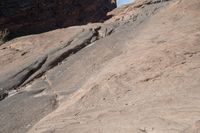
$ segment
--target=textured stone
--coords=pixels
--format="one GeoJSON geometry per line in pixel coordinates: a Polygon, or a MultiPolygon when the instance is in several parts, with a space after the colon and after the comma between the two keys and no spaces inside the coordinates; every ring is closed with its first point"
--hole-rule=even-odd
{"type": "MultiPolygon", "coordinates": [[[[116,1],[114,0],[57,0],[49,0],[51,1],[43,0],[0,0],[0,32],[7,30],[10,32],[8,38],[12,38],[18,36],[42,32],[54,29],[59,28],[75,25],[85,24],[91,22],[102,21],[108,17],[106,15],[108,11],[110,11],[116,7],[116,1]]],[[[5,36],[0,36],[1,38],[5,36]]]]}
{"type": "Polygon", "coordinates": [[[6,90],[2,88],[0,88],[0,100],[3,100],[8,94],[6,90]]]}
{"type": "Polygon", "coordinates": [[[108,14],[114,16],[103,23],[96,23],[59,29],[45,33],[17,38],[7,42],[0,46],[0,82],[3,88],[10,85],[10,89],[17,89],[10,92],[8,96],[0,102],[0,132],[11,133],[9,132],[22,133],[27,132],[34,133],[105,133],[199,133],[200,107],[200,44],[200,0],[136,0],[134,4],[126,5],[114,10],[108,14]],[[38,63],[45,57],[44,63],[38,63]],[[19,85],[17,81],[21,81],[19,85]]]}

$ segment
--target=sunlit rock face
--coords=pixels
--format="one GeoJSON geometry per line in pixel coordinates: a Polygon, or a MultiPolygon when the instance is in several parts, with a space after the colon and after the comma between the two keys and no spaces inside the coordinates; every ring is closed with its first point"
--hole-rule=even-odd
{"type": "Polygon", "coordinates": [[[65,27],[75,25],[85,24],[89,22],[95,22],[104,20],[107,16],[106,15],[108,11],[110,11],[116,7],[116,3],[115,0],[94,0],[96,1],[90,0],[0,0],[0,24],[1,38],[5,37],[9,32],[9,37],[13,38],[13,37],[30,34],[43,32],[46,31],[62,27],[65,27]]]}
{"type": "MultiPolygon", "coordinates": [[[[8,41],[0,46],[0,133],[200,133],[200,17],[200,0],[135,0],[134,4],[127,4],[113,10],[106,14],[113,17],[103,22],[91,23],[85,25],[71,26],[39,34],[20,37],[8,41]]],[[[37,12],[42,16],[35,20],[35,22],[47,22],[40,26],[41,23],[31,23],[26,15],[25,18],[18,16],[21,19],[31,24],[30,29],[35,30],[31,27],[38,29],[50,24],[57,23],[60,27],[64,22],[76,20],[75,13],[62,18],[62,22],[56,21],[50,23],[49,19],[56,20],[51,17],[60,14],[52,15],[50,9],[48,18],[41,10],[37,12]]],[[[98,18],[98,15],[91,16],[96,12],[90,14],[82,13],[93,9],[91,3],[85,3],[85,8],[78,13],[90,18],[98,18]]],[[[6,20],[11,28],[11,21],[14,29],[19,19],[12,18],[13,21],[6,20]]],[[[8,30],[3,30],[0,35],[5,36],[10,33],[8,30]]],[[[79,10],[74,5],[73,11],[79,10]]],[[[23,26],[17,30],[21,31],[24,27],[23,26]]],[[[80,1],[84,3],[86,0],[78,0],[80,1]]],[[[96,10],[96,4],[93,11],[96,10]]],[[[28,11],[28,7],[24,9],[28,11]]],[[[100,12],[100,8],[96,11],[100,12]]],[[[7,13],[11,12],[7,9],[7,13]]],[[[13,4],[8,3],[9,6],[13,4]]],[[[61,10],[54,10],[58,12],[61,10]]]]}

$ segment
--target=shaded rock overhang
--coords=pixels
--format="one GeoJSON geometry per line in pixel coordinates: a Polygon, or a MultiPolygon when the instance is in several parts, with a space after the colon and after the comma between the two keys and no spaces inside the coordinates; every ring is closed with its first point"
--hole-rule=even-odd
{"type": "Polygon", "coordinates": [[[0,3],[0,41],[4,41],[7,39],[11,39],[15,37],[32,34],[35,34],[52,30],[59,28],[62,28],[75,25],[79,25],[86,24],[90,22],[101,22],[109,18],[106,13],[116,8],[116,0],[58,0],[1,0],[0,3]]]}

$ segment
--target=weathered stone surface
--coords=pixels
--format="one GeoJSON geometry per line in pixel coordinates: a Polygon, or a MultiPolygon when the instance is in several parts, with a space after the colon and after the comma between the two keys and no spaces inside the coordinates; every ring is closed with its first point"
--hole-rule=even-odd
{"type": "Polygon", "coordinates": [[[200,131],[200,121],[197,121],[187,129],[180,133],[199,133],[200,131]]]}
{"type": "Polygon", "coordinates": [[[16,73],[12,73],[14,74],[10,77],[7,77],[2,75],[2,77],[0,79],[0,88],[4,88],[3,89],[8,91],[14,89],[18,88],[21,84],[25,81],[33,74],[42,67],[42,66],[45,62],[47,58],[48,57],[44,57],[42,58],[37,60],[25,68],[16,73]]]}
{"type": "MultiPolygon", "coordinates": [[[[9,31],[9,38],[12,38],[18,36],[42,32],[47,31],[58,28],[66,27],[68,26],[85,24],[91,22],[102,21],[107,18],[107,12],[110,11],[116,7],[116,0],[94,0],[96,1],[90,0],[53,0],[49,1],[43,0],[37,1],[39,0],[0,0],[0,32],[9,31]]],[[[0,35],[0,39],[2,42],[6,35],[0,35]]]]}
{"type": "MultiPolygon", "coordinates": [[[[68,42],[67,46],[63,48],[50,53],[50,54],[47,55],[47,59],[46,61],[40,69],[32,75],[31,74],[30,78],[26,78],[26,82],[23,84],[25,84],[31,81],[37,77],[48,71],[50,69],[56,66],[60,63],[62,63],[63,60],[74,54],[78,52],[82,49],[86,47],[88,45],[92,43],[91,41],[93,37],[97,37],[98,35],[97,31],[96,31],[93,29],[87,29],[87,30],[82,32],[74,38],[68,42]]],[[[94,39],[93,41],[95,41],[94,39]]]]}
{"type": "Polygon", "coordinates": [[[6,133],[10,133],[14,132],[23,133],[27,132],[27,131],[30,127],[34,125],[34,123],[40,119],[44,116],[56,109],[57,105],[56,96],[54,95],[45,96],[41,97],[33,97],[37,94],[36,93],[26,92],[22,92],[0,102],[0,118],[1,127],[0,131],[6,133]],[[10,123],[9,124],[6,122],[10,121],[10,123]],[[3,112],[8,112],[6,113],[3,112]]]}
{"type": "Polygon", "coordinates": [[[10,76],[7,76],[10,71],[9,72],[4,74],[0,74],[1,75],[0,82],[0,88],[2,88],[5,90],[13,90],[19,87],[21,86],[19,85],[25,85],[36,78],[40,77],[46,72],[50,69],[56,66],[60,63],[65,59],[73,54],[77,53],[79,51],[84,48],[88,45],[99,39],[99,35],[98,30],[100,27],[97,29],[92,29],[90,28],[85,30],[78,35],[67,42],[64,46],[49,53],[41,55],[41,57],[34,59],[37,61],[33,61],[29,64],[23,68],[16,70],[18,71],[12,72],[10,76]]]}
{"type": "Polygon", "coordinates": [[[18,38],[8,42],[0,46],[0,81],[4,84],[13,84],[4,79],[10,78],[13,81],[21,81],[20,72],[22,72],[22,77],[26,77],[20,85],[16,87],[9,87],[12,89],[17,89],[16,94],[11,91],[6,99],[0,101],[0,122],[0,132],[12,132],[21,133],[25,132],[34,133],[43,133],[47,132],[62,133],[92,133],[96,132],[111,133],[125,133],[129,132],[138,133],[195,133],[199,131],[200,109],[200,93],[199,89],[200,83],[200,32],[200,4],[199,0],[137,0],[134,4],[126,5],[109,13],[113,17],[104,23],[97,23],[67,28],[36,35],[18,38]],[[46,56],[44,63],[28,76],[21,70],[31,70],[31,66],[46,56]],[[12,76],[18,74],[17,78],[12,76]],[[16,118],[18,121],[17,125],[15,122],[16,118]]]}
{"type": "Polygon", "coordinates": [[[1,88],[0,89],[0,101],[4,99],[8,94],[8,93],[5,89],[1,88]]]}

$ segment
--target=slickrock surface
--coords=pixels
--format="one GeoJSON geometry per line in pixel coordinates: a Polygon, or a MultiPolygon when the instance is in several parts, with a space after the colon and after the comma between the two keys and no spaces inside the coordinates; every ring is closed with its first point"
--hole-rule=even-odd
{"type": "Polygon", "coordinates": [[[89,22],[94,22],[101,21],[106,19],[106,12],[110,11],[116,7],[116,1],[114,0],[57,0],[50,0],[52,1],[46,0],[1,0],[0,3],[0,40],[4,40],[3,38],[7,37],[8,39],[13,37],[25,35],[47,31],[58,28],[70,26],[75,25],[86,24],[89,22]]]}
{"type": "Polygon", "coordinates": [[[200,126],[199,122],[200,118],[200,0],[139,0],[132,4],[123,6],[114,10],[108,14],[114,17],[104,22],[66,28],[35,35],[26,36],[14,39],[0,46],[0,83],[1,93],[9,97],[2,97],[3,101],[0,101],[0,132],[7,133],[115,133],[200,133],[200,126]]]}

